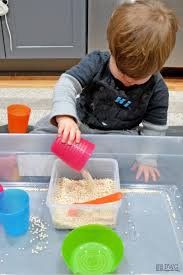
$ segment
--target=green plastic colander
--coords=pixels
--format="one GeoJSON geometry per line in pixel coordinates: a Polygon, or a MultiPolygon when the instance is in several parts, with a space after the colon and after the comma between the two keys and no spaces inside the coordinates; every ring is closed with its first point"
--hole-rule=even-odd
{"type": "Polygon", "coordinates": [[[123,243],[121,239],[117,233],[110,228],[106,226],[100,225],[86,225],[73,230],[66,236],[63,242],[61,249],[61,253],[64,259],[65,263],[71,272],[81,274],[88,274],[97,275],[114,272],[117,268],[119,264],[123,257],[124,252],[124,248],[123,243]]]}

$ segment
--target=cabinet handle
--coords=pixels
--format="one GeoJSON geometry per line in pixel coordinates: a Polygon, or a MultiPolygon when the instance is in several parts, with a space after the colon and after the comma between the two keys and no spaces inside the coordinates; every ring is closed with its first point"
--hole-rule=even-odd
{"type": "Polygon", "coordinates": [[[10,29],[7,18],[7,13],[9,12],[8,3],[9,5],[9,0],[0,0],[1,8],[1,14],[0,16],[5,16],[5,21],[9,36],[10,44],[10,49],[12,52],[12,37],[10,29]]]}
{"type": "Polygon", "coordinates": [[[11,53],[13,51],[12,42],[12,37],[10,29],[7,18],[6,14],[5,17],[5,21],[9,36],[10,47],[11,53]]]}
{"type": "Polygon", "coordinates": [[[4,0],[3,2],[5,6],[6,4],[7,8],[4,14],[5,18],[5,21],[8,32],[10,44],[10,47],[11,53],[13,49],[12,44],[12,37],[9,25],[8,23],[7,14],[9,12],[8,3],[9,5],[9,0],[4,0]]]}

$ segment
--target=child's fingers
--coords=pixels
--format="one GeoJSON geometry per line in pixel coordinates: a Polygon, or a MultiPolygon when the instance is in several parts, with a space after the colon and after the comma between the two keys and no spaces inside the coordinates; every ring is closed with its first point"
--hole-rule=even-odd
{"type": "Polygon", "coordinates": [[[158,169],[156,168],[154,168],[154,171],[158,178],[160,178],[160,173],[158,169]]]}
{"type": "Polygon", "coordinates": [[[62,138],[61,139],[62,143],[66,143],[68,139],[68,137],[70,133],[70,128],[65,128],[62,134],[62,138]]]}
{"type": "Polygon", "coordinates": [[[80,143],[81,135],[81,133],[79,129],[77,129],[76,132],[76,141],[75,139],[76,143],[80,143]]]}
{"type": "Polygon", "coordinates": [[[149,174],[149,170],[148,169],[143,171],[144,176],[144,180],[146,184],[149,180],[149,176],[150,176],[149,174]]]}
{"type": "Polygon", "coordinates": [[[58,135],[61,136],[64,130],[65,127],[62,123],[60,126],[59,124],[58,131],[58,135]]]}
{"type": "Polygon", "coordinates": [[[152,168],[150,171],[150,175],[153,181],[156,182],[157,181],[157,177],[155,171],[156,170],[152,168]]]}
{"type": "Polygon", "coordinates": [[[136,179],[137,180],[139,180],[142,175],[143,171],[142,172],[142,168],[140,168],[137,170],[136,179]]]}
{"type": "Polygon", "coordinates": [[[72,145],[75,139],[76,135],[76,129],[74,128],[73,127],[70,131],[68,142],[69,145],[72,145]]]}

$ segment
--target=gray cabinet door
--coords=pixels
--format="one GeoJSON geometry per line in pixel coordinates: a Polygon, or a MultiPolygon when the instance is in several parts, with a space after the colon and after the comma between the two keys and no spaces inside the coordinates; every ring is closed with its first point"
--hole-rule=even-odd
{"type": "Polygon", "coordinates": [[[5,58],[4,47],[3,37],[2,32],[1,19],[0,20],[0,59],[1,59],[5,58]]]}
{"type": "Polygon", "coordinates": [[[3,22],[3,30],[5,41],[6,58],[79,58],[84,56],[86,47],[86,0],[9,0],[9,7],[8,20],[12,38],[12,51],[10,47],[10,39],[4,19],[3,22]]]}
{"type": "Polygon", "coordinates": [[[183,1],[181,0],[164,0],[165,3],[175,10],[176,14],[177,15],[180,22],[181,27],[178,32],[177,34],[177,38],[175,48],[171,54],[165,65],[165,66],[170,67],[183,67],[183,56],[182,52],[183,48],[183,31],[182,27],[183,21],[183,1]]]}

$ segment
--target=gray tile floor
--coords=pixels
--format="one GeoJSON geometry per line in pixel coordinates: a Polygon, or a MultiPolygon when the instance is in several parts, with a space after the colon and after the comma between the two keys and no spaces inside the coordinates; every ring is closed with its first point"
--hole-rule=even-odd
{"type": "MultiPolygon", "coordinates": [[[[7,118],[6,109],[8,105],[15,103],[22,103],[26,104],[31,107],[32,110],[30,120],[30,124],[33,125],[41,118],[50,112],[52,102],[53,90],[48,88],[0,88],[0,125],[7,124],[7,118]]],[[[181,92],[170,92],[170,102],[168,120],[168,124],[171,126],[183,126],[183,91],[181,92]]]]}

